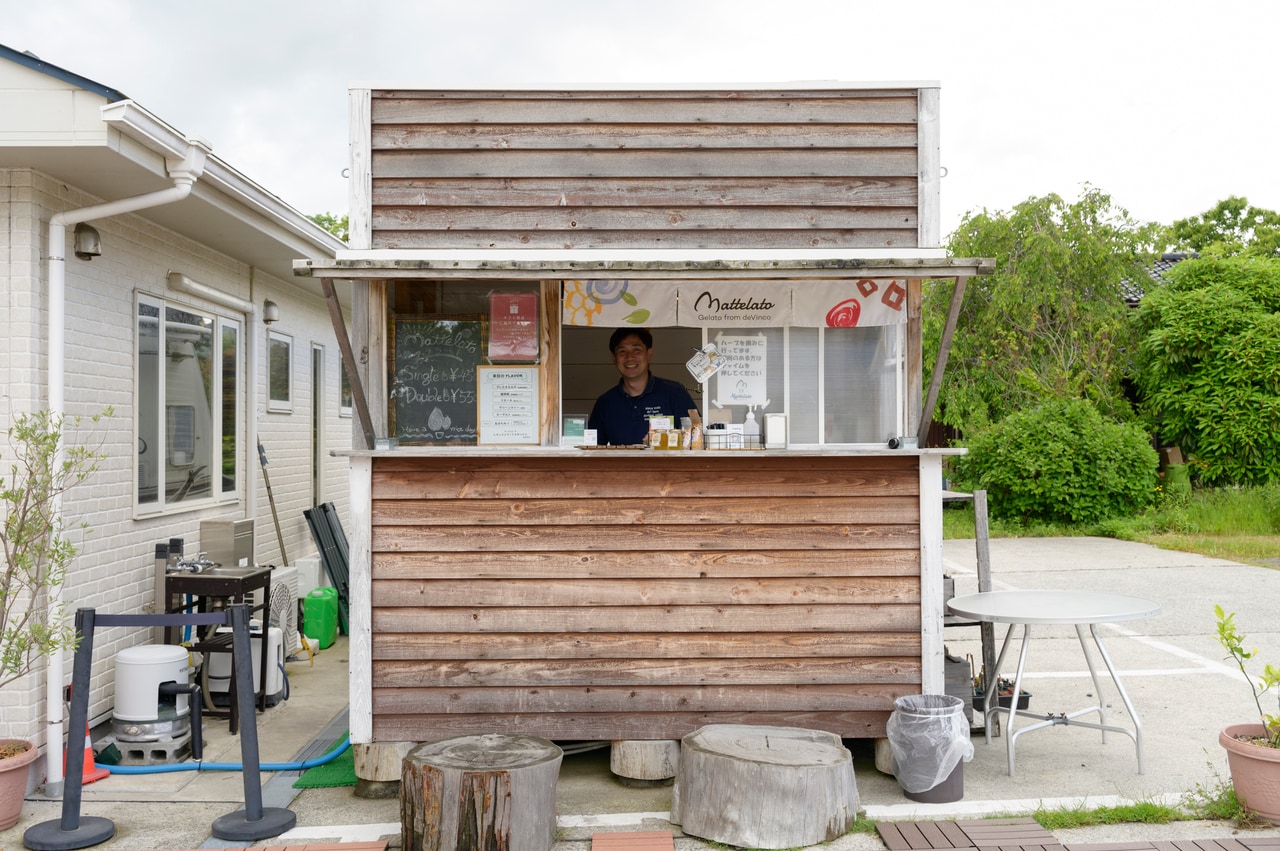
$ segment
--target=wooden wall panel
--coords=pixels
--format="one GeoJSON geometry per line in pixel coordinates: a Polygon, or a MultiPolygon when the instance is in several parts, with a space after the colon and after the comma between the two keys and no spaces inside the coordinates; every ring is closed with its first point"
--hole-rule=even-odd
{"type": "Polygon", "coordinates": [[[372,692],[375,739],[423,741],[461,733],[518,732],[560,739],[677,738],[714,719],[818,727],[849,737],[881,736],[895,697],[919,691],[921,682],[919,476],[916,458],[730,453],[617,456],[599,452],[550,457],[409,455],[374,458],[372,481],[372,692]]]}
{"type": "Polygon", "coordinates": [[[920,133],[921,90],[912,88],[882,90],[833,88],[804,90],[665,91],[372,91],[362,143],[369,145],[371,246],[376,249],[649,248],[915,248],[920,234],[933,232],[918,217],[935,213],[921,198],[921,144],[932,147],[933,133],[920,133]]]}

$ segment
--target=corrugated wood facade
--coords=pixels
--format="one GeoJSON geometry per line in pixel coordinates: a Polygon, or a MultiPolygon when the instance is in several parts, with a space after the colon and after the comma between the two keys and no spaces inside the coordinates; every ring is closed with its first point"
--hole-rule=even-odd
{"type": "Polygon", "coordinates": [[[833,249],[937,247],[937,88],[840,88],[799,90],[645,91],[474,91],[360,90],[353,92],[354,187],[352,248],[381,249],[766,249],[833,249]]]}
{"type": "Polygon", "coordinates": [[[707,723],[757,723],[812,727],[851,737],[881,737],[896,696],[920,692],[922,647],[920,485],[918,457],[713,453],[708,459],[687,454],[584,452],[554,456],[374,456],[371,477],[371,685],[373,741],[425,741],[466,734],[504,732],[568,739],[676,739],[707,723]]]}

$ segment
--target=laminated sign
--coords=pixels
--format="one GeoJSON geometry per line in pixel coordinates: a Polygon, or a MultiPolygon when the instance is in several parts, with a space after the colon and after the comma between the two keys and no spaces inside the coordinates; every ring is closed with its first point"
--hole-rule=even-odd
{"type": "Polygon", "coordinates": [[[705,382],[722,369],[726,362],[725,357],[718,352],[715,343],[708,343],[691,358],[686,364],[687,369],[696,381],[701,384],[705,382]]]}
{"type": "Polygon", "coordinates": [[[717,338],[717,344],[725,360],[725,365],[717,374],[717,391],[713,400],[720,405],[767,405],[767,339],[761,334],[753,336],[722,336],[717,338]]]}

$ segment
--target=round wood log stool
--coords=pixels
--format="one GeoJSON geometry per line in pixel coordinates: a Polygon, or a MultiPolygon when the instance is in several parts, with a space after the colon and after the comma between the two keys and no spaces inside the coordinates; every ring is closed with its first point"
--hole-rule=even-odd
{"type": "Polygon", "coordinates": [[[672,819],[687,834],[740,847],[778,849],[812,845],[833,840],[847,832],[856,819],[859,802],[851,755],[835,734],[799,728],[739,725],[708,725],[684,737],[673,794],[672,819]]]}
{"type": "Polygon", "coordinates": [[[473,735],[420,745],[409,752],[402,761],[401,792],[402,848],[406,851],[548,851],[555,836],[555,789],[563,753],[553,742],[529,736],[473,735]]]}
{"type": "Polygon", "coordinates": [[[610,770],[625,786],[647,786],[670,783],[676,774],[681,744],[678,740],[620,740],[611,742],[610,770]]]}

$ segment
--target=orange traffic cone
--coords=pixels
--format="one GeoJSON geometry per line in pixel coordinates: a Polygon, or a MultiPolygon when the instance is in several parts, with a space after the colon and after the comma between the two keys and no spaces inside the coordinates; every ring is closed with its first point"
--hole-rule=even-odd
{"type": "MultiPolygon", "coordinates": [[[[86,729],[84,741],[83,774],[82,785],[86,785],[108,777],[110,773],[109,769],[95,765],[89,728],[86,722],[86,729]]],[[[66,769],[66,755],[64,751],[64,776],[66,769]]]]}

